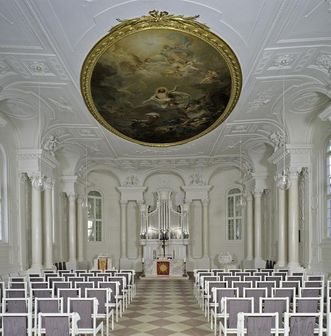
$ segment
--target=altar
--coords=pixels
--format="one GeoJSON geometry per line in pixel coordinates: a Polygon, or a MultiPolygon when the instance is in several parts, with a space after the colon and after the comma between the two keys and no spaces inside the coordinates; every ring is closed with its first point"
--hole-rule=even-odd
{"type": "Polygon", "coordinates": [[[140,242],[142,249],[142,265],[144,277],[182,277],[186,278],[187,245],[189,241],[188,208],[185,204],[175,204],[174,200],[174,196],[171,190],[165,189],[161,189],[156,194],[157,198],[155,208],[147,207],[141,211],[141,219],[140,242]]]}
{"type": "Polygon", "coordinates": [[[145,276],[148,277],[150,276],[155,277],[159,276],[162,277],[166,276],[173,277],[181,277],[183,276],[185,271],[184,266],[184,260],[182,259],[172,259],[158,258],[160,259],[149,260],[151,259],[146,260],[145,263],[144,268],[145,276]]]}

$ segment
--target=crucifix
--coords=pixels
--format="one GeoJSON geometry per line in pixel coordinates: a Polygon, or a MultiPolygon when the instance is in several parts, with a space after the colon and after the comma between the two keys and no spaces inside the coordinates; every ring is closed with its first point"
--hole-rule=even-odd
{"type": "Polygon", "coordinates": [[[163,257],[165,257],[165,246],[166,246],[165,244],[168,239],[169,241],[168,231],[164,230],[161,230],[160,235],[160,239],[162,242],[162,246],[161,244],[163,251],[163,257]]]}

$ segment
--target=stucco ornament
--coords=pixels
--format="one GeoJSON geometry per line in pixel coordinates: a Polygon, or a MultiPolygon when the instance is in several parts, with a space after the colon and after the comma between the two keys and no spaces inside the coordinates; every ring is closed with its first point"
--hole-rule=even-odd
{"type": "Polygon", "coordinates": [[[219,263],[225,265],[234,263],[233,262],[233,256],[227,251],[228,252],[223,252],[218,255],[218,261],[219,263]]]}

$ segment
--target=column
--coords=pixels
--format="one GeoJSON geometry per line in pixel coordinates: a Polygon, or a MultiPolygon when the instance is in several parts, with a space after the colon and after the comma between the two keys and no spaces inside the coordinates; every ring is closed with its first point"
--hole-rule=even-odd
{"type": "Polygon", "coordinates": [[[253,199],[251,193],[250,192],[247,196],[247,223],[246,238],[247,242],[246,251],[246,260],[253,260],[253,249],[254,247],[253,240],[253,199]]]}
{"type": "Polygon", "coordinates": [[[289,194],[288,207],[288,268],[296,268],[300,267],[299,264],[299,232],[298,234],[299,226],[299,211],[298,188],[298,172],[296,171],[290,174],[290,180],[289,194]]]}
{"type": "Polygon", "coordinates": [[[69,262],[72,263],[76,263],[76,238],[77,240],[76,231],[76,194],[72,193],[71,192],[68,196],[69,202],[69,240],[68,238],[69,246],[69,262]]]}
{"type": "Polygon", "coordinates": [[[127,214],[127,201],[122,201],[120,202],[121,214],[121,258],[127,258],[127,245],[126,236],[127,214]]]}
{"type": "Polygon", "coordinates": [[[42,178],[36,175],[31,177],[32,190],[31,211],[31,226],[32,238],[31,242],[32,246],[32,260],[31,271],[39,271],[43,268],[42,261],[42,242],[43,238],[42,233],[42,224],[41,201],[41,194],[43,183],[42,178]]]}
{"type": "Polygon", "coordinates": [[[286,240],[286,207],[285,198],[286,194],[285,190],[278,188],[278,254],[277,267],[286,267],[286,249],[287,251],[286,245],[287,247],[286,240]]]}
{"type": "Polygon", "coordinates": [[[77,258],[79,262],[84,261],[84,231],[85,233],[84,223],[83,208],[84,198],[80,196],[79,196],[77,200],[77,241],[78,245],[77,250],[77,258]]]}
{"type": "Polygon", "coordinates": [[[44,256],[44,260],[45,268],[53,268],[53,239],[52,216],[52,197],[53,181],[50,179],[45,180],[44,203],[44,256]]]}
{"type": "Polygon", "coordinates": [[[204,258],[208,258],[209,256],[209,234],[208,230],[209,220],[209,210],[208,206],[209,204],[209,200],[205,200],[207,199],[203,200],[202,199],[203,209],[203,256],[204,258]]]}
{"type": "Polygon", "coordinates": [[[261,228],[262,230],[261,224],[262,220],[261,205],[261,200],[262,192],[258,191],[257,190],[254,194],[254,237],[255,243],[254,248],[255,256],[254,261],[255,259],[255,267],[262,267],[264,266],[263,261],[261,255],[261,243],[262,235],[261,228]]]}

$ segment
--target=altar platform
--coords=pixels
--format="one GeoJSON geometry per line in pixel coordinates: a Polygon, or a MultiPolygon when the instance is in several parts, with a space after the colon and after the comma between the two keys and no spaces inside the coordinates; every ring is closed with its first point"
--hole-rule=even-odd
{"type": "Polygon", "coordinates": [[[186,266],[183,259],[158,258],[154,259],[149,259],[145,260],[143,267],[144,267],[144,275],[141,279],[182,279],[187,277],[185,267],[186,266]]]}

